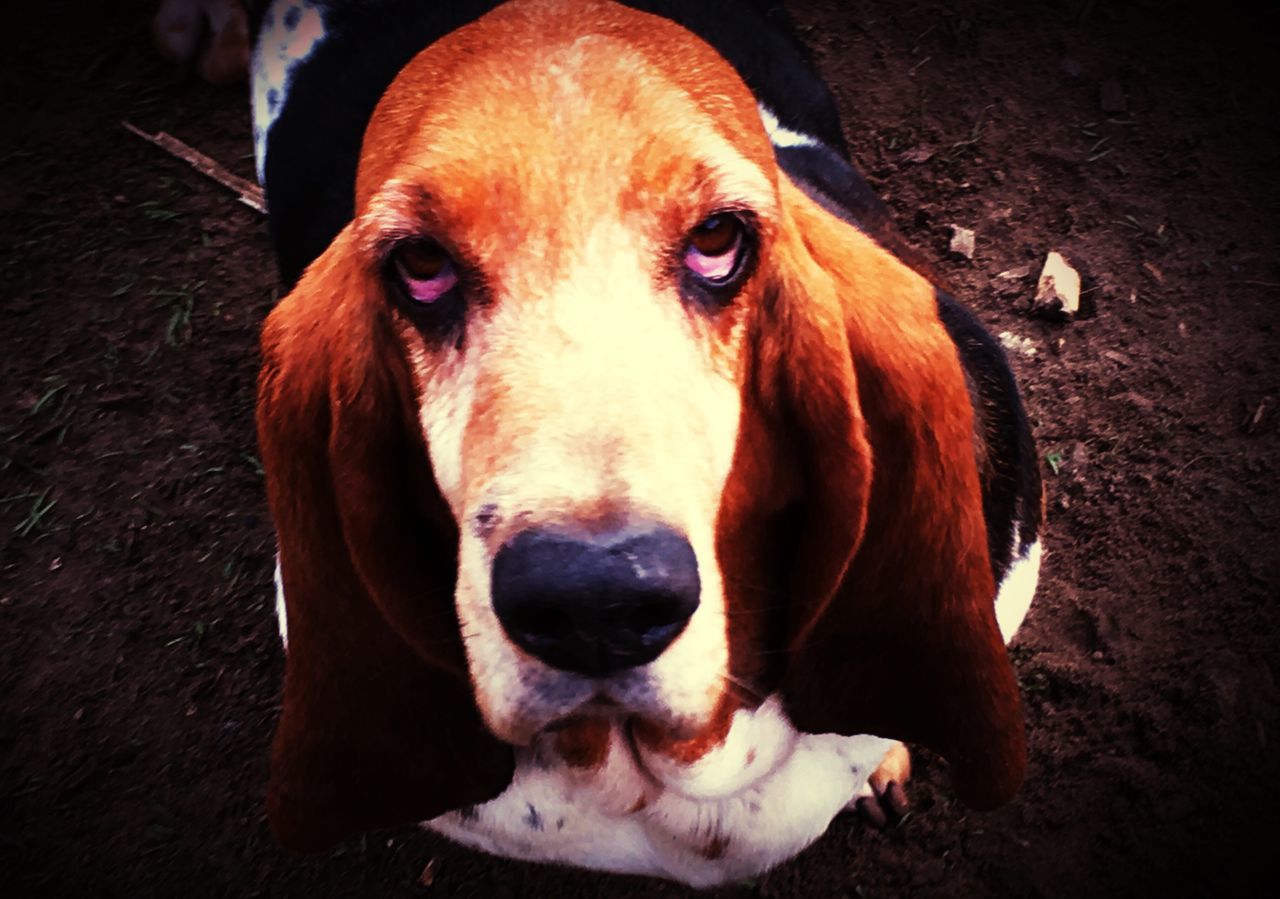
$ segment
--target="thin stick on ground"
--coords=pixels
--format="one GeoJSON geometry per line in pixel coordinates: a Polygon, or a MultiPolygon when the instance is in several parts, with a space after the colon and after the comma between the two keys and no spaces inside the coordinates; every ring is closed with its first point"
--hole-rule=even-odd
{"type": "Polygon", "coordinates": [[[150,134],[123,120],[123,127],[173,156],[186,162],[203,175],[215,181],[237,194],[240,202],[262,214],[267,213],[263,192],[259,186],[230,172],[219,163],[166,132],[150,134]]]}

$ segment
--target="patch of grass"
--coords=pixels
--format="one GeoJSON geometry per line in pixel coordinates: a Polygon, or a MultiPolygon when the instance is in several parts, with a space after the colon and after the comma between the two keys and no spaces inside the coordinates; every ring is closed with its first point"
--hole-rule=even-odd
{"type": "Polygon", "coordinates": [[[198,651],[205,641],[209,628],[207,623],[201,620],[197,620],[192,625],[188,633],[177,636],[165,643],[165,647],[172,647],[189,641],[192,651],[198,651]]]}
{"type": "Polygon", "coordinates": [[[259,458],[254,454],[245,452],[240,456],[251,468],[256,475],[260,478],[265,475],[265,471],[259,458]]]}
{"type": "Polygon", "coordinates": [[[1086,152],[1086,163],[1092,163],[1101,159],[1108,155],[1115,148],[1109,147],[1103,149],[1110,140],[1110,136],[1103,136],[1096,141],[1086,152]]]}
{"type": "Polygon", "coordinates": [[[0,498],[0,506],[32,498],[38,495],[35,491],[24,491],[24,492],[6,497],[0,498]]]}
{"type": "Polygon", "coordinates": [[[146,219],[154,221],[169,222],[184,218],[186,214],[166,207],[158,200],[149,200],[138,203],[138,207],[146,219]]]}
{"type": "Polygon", "coordinates": [[[48,498],[53,488],[47,488],[35,498],[27,514],[11,531],[21,538],[26,538],[39,529],[44,529],[48,514],[57,504],[57,500],[48,498]]]}
{"type": "Polygon", "coordinates": [[[139,275],[135,270],[122,275],[117,278],[116,285],[108,295],[108,299],[116,299],[128,293],[137,283],[139,279],[139,275]]]}
{"type": "Polygon", "coordinates": [[[175,289],[154,288],[148,292],[148,296],[162,298],[154,307],[157,310],[167,310],[169,314],[164,334],[164,343],[172,347],[188,342],[192,336],[192,319],[198,292],[207,284],[206,280],[188,282],[175,289]]]}
{"type": "Polygon", "coordinates": [[[1055,476],[1059,474],[1063,456],[1061,452],[1057,451],[1053,451],[1046,454],[1045,461],[1050,467],[1055,476]]]}
{"type": "Polygon", "coordinates": [[[975,120],[968,137],[952,143],[948,153],[948,158],[954,158],[962,152],[975,146],[980,142],[985,116],[995,105],[990,103],[981,110],[975,120]]]}
{"type": "Polygon", "coordinates": [[[33,406],[28,415],[33,418],[39,415],[46,407],[50,407],[52,401],[64,391],[68,385],[65,379],[59,376],[55,376],[46,379],[46,389],[33,406]]]}
{"type": "Polygon", "coordinates": [[[64,377],[57,375],[44,378],[41,392],[23,420],[16,429],[4,431],[3,443],[15,446],[21,443],[34,444],[56,434],[56,444],[62,445],[68,432],[80,398],[84,391],[84,385],[73,385],[64,377]]]}
{"type": "Polygon", "coordinates": [[[1165,223],[1161,223],[1152,228],[1148,227],[1132,214],[1125,214],[1122,219],[1111,220],[1113,224],[1119,225],[1135,233],[1138,237],[1140,242],[1150,246],[1164,248],[1168,246],[1174,237],[1173,231],[1165,223]]]}

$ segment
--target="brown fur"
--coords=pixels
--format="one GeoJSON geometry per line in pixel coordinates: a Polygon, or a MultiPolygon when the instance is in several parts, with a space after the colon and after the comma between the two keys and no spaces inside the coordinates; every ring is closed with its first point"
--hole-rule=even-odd
{"type": "Polygon", "coordinates": [[[571,767],[582,769],[593,769],[603,764],[607,756],[609,746],[610,724],[606,719],[599,717],[585,717],[569,721],[565,727],[557,731],[554,743],[555,750],[562,760],[571,767]]]}
{"type": "Polygon", "coordinates": [[[681,739],[672,734],[657,723],[647,719],[639,719],[632,725],[632,734],[635,740],[646,748],[683,764],[690,764],[697,761],[725,741],[728,735],[733,721],[733,715],[739,706],[731,697],[730,693],[725,693],[707,725],[693,736],[681,739]]]}

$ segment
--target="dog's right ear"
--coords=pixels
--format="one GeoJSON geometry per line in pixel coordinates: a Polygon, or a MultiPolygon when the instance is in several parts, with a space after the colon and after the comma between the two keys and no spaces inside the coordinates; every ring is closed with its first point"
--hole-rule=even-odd
{"type": "Polygon", "coordinates": [[[1017,682],[995,617],[993,580],[974,444],[973,409],[957,350],[940,319],[934,288],[861,232],[823,209],[791,183],[780,184],[787,224],[774,246],[775,306],[768,330],[774,387],[762,383],[762,396],[773,390],[786,449],[777,467],[794,466],[800,486],[798,548],[790,560],[786,671],[781,690],[786,711],[796,728],[809,733],[869,734],[923,744],[948,759],[959,798],[975,808],[991,808],[1011,799],[1026,773],[1026,745],[1017,682]]]}
{"type": "Polygon", "coordinates": [[[422,820],[496,796],[511,782],[513,751],[486,730],[473,698],[454,603],[458,541],[456,525],[435,483],[417,416],[408,368],[395,336],[377,265],[364,252],[349,225],[268,318],[263,334],[257,422],[269,502],[276,529],[289,632],[283,705],[272,752],[267,814],[280,842],[295,849],[322,849],[355,832],[422,820]]]}

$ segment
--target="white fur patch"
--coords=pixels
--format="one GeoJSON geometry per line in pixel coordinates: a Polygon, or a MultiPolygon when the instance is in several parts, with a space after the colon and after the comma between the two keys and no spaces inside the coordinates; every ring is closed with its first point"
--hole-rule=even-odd
{"type": "Polygon", "coordinates": [[[326,31],[320,4],[315,0],[274,0],[266,11],[254,51],[251,70],[253,131],[257,177],[261,184],[264,180],[269,131],[283,108],[294,72],[299,64],[305,61],[325,37],[326,31]]]}
{"type": "Polygon", "coordinates": [[[570,768],[556,758],[544,739],[519,752],[512,785],[494,801],[425,821],[427,827],[468,846],[503,856],[673,879],[697,887],[708,887],[756,875],[791,857],[824,834],[831,821],[862,788],[894,742],[876,737],[799,734],[788,722],[775,695],[753,712],[737,711],[726,743],[678,774],[673,768],[639,768],[634,750],[618,728],[612,731],[608,756],[602,767],[585,771],[570,768]],[[666,780],[667,775],[682,779],[677,785],[666,780]]]}
{"type": "Polygon", "coordinates": [[[781,125],[776,115],[764,104],[758,104],[758,110],[763,124],[773,146],[780,148],[811,147],[822,145],[816,138],[793,130],[781,125]]]}
{"type": "Polygon", "coordinates": [[[1029,610],[1036,590],[1042,555],[1042,545],[1038,539],[1028,547],[1023,547],[1023,552],[1019,556],[1015,538],[1015,556],[999,586],[995,606],[997,622],[1005,643],[1011,642],[1029,610]]]}
{"type": "Polygon", "coordinates": [[[283,647],[287,653],[288,643],[288,627],[284,588],[279,556],[277,553],[273,577],[275,588],[275,606],[278,628],[283,647]]]}

